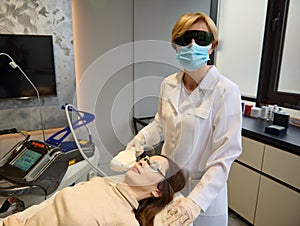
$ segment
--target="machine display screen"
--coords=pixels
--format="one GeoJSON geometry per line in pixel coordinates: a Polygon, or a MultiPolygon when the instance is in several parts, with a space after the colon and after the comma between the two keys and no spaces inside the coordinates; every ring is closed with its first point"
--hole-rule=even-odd
{"type": "Polygon", "coordinates": [[[28,148],[24,148],[26,149],[11,163],[11,165],[17,168],[21,169],[21,170],[26,172],[28,170],[39,160],[42,155],[43,154],[29,149],[28,148]]]}

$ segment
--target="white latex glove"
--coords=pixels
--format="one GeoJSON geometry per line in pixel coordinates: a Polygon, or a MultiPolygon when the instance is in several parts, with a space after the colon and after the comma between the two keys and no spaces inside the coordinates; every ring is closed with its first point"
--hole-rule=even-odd
{"type": "Polygon", "coordinates": [[[166,226],[186,226],[190,224],[197,218],[201,211],[201,208],[193,201],[189,198],[187,197],[179,200],[170,205],[167,210],[167,215],[163,221],[163,225],[166,226]]]}
{"type": "Polygon", "coordinates": [[[145,143],[145,138],[143,134],[142,133],[138,133],[127,145],[126,149],[130,149],[134,147],[136,149],[137,155],[137,156],[141,154],[143,151],[143,146],[145,143]]]}

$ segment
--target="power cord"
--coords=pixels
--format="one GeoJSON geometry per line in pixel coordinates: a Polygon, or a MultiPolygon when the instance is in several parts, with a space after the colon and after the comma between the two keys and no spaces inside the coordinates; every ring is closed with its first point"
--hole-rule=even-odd
{"type": "MultiPolygon", "coordinates": [[[[88,159],[88,157],[87,157],[82,149],[80,144],[78,140],[74,130],[73,127],[68,110],[69,108],[69,107],[75,111],[80,118],[82,118],[78,111],[74,106],[70,104],[66,104],[65,107],[65,111],[67,119],[70,129],[71,132],[75,142],[82,156],[89,164],[93,169],[101,175],[103,176],[107,176],[106,173],[105,173],[88,159]]],[[[90,139],[91,137],[91,135],[90,131],[86,125],[85,126],[89,134],[90,139]]]]}

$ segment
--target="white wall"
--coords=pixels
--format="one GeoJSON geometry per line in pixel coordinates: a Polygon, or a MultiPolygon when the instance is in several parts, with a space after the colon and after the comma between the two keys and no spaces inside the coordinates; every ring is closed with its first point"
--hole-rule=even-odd
{"type": "Polygon", "coordinates": [[[216,61],[215,63],[221,73],[239,85],[242,95],[253,97],[256,97],[258,82],[262,49],[267,4],[267,0],[250,0],[246,1],[234,0],[220,0],[219,6],[218,25],[218,29],[220,44],[217,49],[216,57],[216,61]]]}
{"type": "MultiPolygon", "coordinates": [[[[30,0],[0,0],[0,33],[9,34],[51,35],[53,39],[54,56],[57,88],[57,97],[53,97],[41,98],[43,118],[45,128],[52,128],[63,127],[67,125],[65,114],[61,109],[62,104],[73,101],[74,96],[75,86],[73,44],[72,19],[71,0],[40,0],[34,2],[30,0]]],[[[19,130],[25,130],[30,131],[42,129],[39,115],[39,105],[37,99],[22,100],[10,99],[0,101],[0,117],[1,119],[0,130],[16,127],[19,130]]]]}
{"type": "Polygon", "coordinates": [[[177,0],[150,0],[136,0],[134,3],[134,40],[138,43],[135,43],[134,55],[135,59],[134,72],[134,117],[142,117],[153,116],[157,111],[157,105],[160,86],[162,79],[167,76],[178,71],[181,67],[175,56],[175,52],[170,43],[171,35],[171,31],[175,23],[180,16],[187,12],[196,12],[201,11],[209,14],[210,10],[210,0],[201,1],[187,0],[183,1],[177,0]]]}
{"type": "Polygon", "coordinates": [[[188,11],[194,12],[199,11],[209,12],[210,1],[189,1],[169,0],[162,1],[156,0],[151,1],[141,0],[96,0],[73,0],[73,22],[75,63],[78,104],[80,109],[95,113],[96,121],[90,127],[94,136],[94,140],[101,153],[101,161],[103,169],[109,172],[108,167],[110,159],[122,149],[133,136],[131,126],[134,107],[136,116],[143,116],[154,115],[157,108],[157,100],[161,79],[167,75],[177,71],[175,58],[175,54],[169,42],[171,29],[179,16],[188,11]],[[140,105],[135,105],[138,101],[140,105]]]}
{"type": "Polygon", "coordinates": [[[114,132],[123,130],[120,127],[128,128],[128,115],[123,113],[128,107],[132,105],[133,99],[132,88],[128,90],[126,95],[118,95],[119,90],[132,82],[133,76],[133,70],[131,65],[133,48],[125,43],[131,43],[133,39],[133,0],[112,0],[108,1],[104,0],[73,0],[72,2],[74,41],[75,67],[76,72],[77,88],[78,105],[80,109],[89,111],[96,115],[96,121],[89,126],[93,134],[94,141],[100,150],[102,167],[107,168],[110,158],[124,147],[122,141],[131,139],[131,131],[125,131],[121,135],[125,137],[118,138],[114,132]],[[119,101],[115,107],[114,103],[117,98],[119,101]],[[117,125],[113,125],[113,121],[118,121],[117,125]],[[113,108],[116,113],[113,115],[113,108]]]}

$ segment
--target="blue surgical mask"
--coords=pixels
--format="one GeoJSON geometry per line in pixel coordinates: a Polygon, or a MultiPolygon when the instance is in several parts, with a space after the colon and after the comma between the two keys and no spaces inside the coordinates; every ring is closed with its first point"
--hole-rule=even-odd
{"type": "Polygon", "coordinates": [[[200,46],[195,43],[192,43],[192,45],[181,47],[183,46],[178,46],[178,51],[176,55],[176,57],[179,61],[183,67],[189,71],[194,71],[198,69],[202,66],[205,65],[210,58],[208,52],[211,47],[211,44],[207,46],[200,46]]]}

